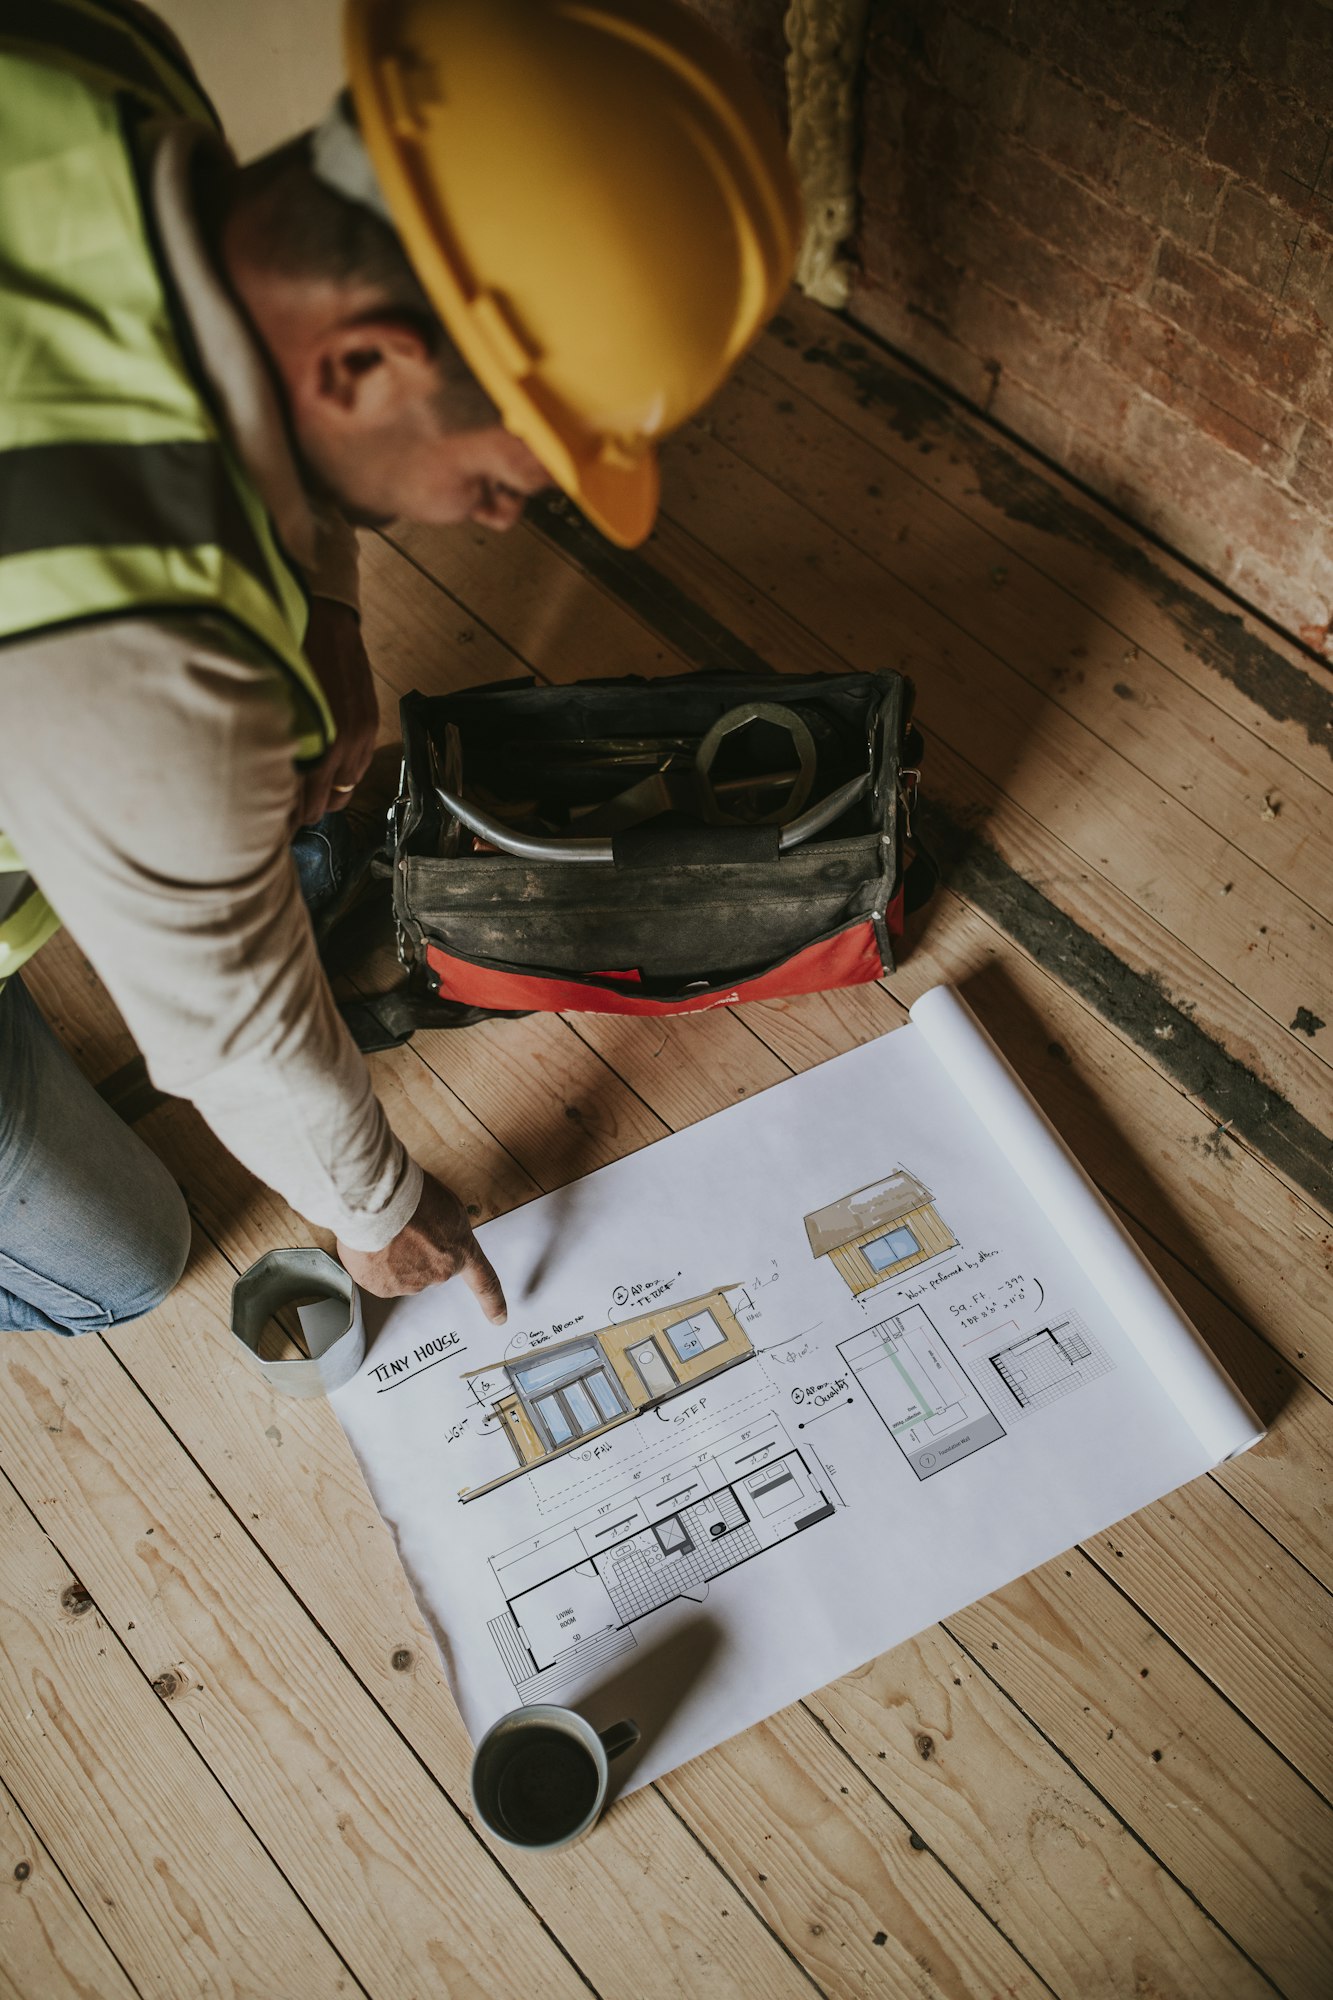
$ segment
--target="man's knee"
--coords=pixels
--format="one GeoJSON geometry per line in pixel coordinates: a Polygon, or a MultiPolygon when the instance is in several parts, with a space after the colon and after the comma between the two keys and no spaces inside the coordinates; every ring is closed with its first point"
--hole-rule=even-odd
{"type": "Polygon", "coordinates": [[[163,1168],[161,1186],[152,1203],[150,1223],[132,1244],[123,1247],[124,1275],[114,1297],[107,1299],[111,1325],[122,1325],[141,1318],[161,1305],[175,1288],[185,1268],[191,1247],[191,1220],[182,1191],[163,1168]]]}

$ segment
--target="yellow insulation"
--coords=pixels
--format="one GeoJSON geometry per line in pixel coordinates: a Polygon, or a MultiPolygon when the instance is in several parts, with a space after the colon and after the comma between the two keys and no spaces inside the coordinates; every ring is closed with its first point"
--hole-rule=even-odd
{"type": "Polygon", "coordinates": [[[849,266],[838,254],[856,221],[855,124],[859,72],[865,40],[868,0],[792,0],[785,21],[788,53],[786,66],[790,120],[790,151],[805,202],[806,230],[796,266],[796,280],[807,294],[820,303],[839,309],[846,304],[850,285],[849,266]]]}

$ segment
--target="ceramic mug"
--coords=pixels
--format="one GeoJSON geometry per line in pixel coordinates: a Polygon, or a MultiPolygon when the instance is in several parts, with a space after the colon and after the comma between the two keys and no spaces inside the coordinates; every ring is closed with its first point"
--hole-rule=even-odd
{"type": "Polygon", "coordinates": [[[609,1762],[640,1740],[636,1723],[622,1720],[600,1733],[576,1711],[553,1705],[529,1705],[507,1713],[487,1731],[474,1753],[471,1775],[472,1806],[487,1829],[508,1846],[545,1853],[568,1846],[589,1832],[602,1811],[608,1791],[609,1762]]]}

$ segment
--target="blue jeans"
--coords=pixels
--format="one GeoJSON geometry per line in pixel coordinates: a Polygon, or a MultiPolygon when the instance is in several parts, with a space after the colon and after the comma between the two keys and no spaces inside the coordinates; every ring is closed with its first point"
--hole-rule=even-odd
{"type": "Polygon", "coordinates": [[[117,1325],[153,1310],[171,1291],[184,1268],[190,1245],[190,1222],[184,1199],[172,1176],[138,1136],[107,1106],[52,1033],[19,978],[13,977],[0,992],[0,1330],[39,1330],[68,1335],[117,1325]]]}

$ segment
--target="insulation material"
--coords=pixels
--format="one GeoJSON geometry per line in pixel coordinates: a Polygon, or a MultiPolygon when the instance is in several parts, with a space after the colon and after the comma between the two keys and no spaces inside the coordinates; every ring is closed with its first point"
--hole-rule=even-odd
{"type": "Polygon", "coordinates": [[[866,31],[868,0],[792,0],[785,22],[788,44],[787,73],[790,119],[790,151],[805,203],[806,227],[795,276],[803,290],[817,302],[837,309],[847,305],[851,278],[846,261],[838,255],[856,222],[855,138],[860,69],[866,31]]]}

